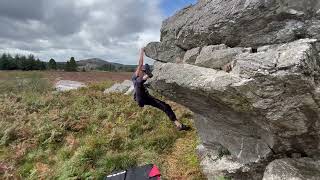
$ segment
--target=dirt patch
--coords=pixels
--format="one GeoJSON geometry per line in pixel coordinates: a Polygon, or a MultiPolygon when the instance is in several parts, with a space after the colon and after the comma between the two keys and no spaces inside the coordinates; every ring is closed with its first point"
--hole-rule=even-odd
{"type": "Polygon", "coordinates": [[[7,171],[12,169],[12,167],[8,167],[10,166],[4,163],[5,162],[0,162],[0,173],[5,173],[7,171]]]}

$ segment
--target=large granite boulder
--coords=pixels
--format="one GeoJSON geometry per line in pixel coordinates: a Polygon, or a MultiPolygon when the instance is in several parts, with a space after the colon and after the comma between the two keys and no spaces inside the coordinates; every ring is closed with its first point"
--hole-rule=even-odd
{"type": "Polygon", "coordinates": [[[195,121],[197,129],[202,141],[203,148],[199,148],[202,166],[208,178],[213,179],[223,176],[235,179],[262,179],[264,171],[268,164],[276,159],[303,157],[309,157],[308,161],[320,157],[320,89],[320,0],[200,0],[197,4],[187,7],[168,19],[164,21],[161,31],[161,42],[155,42],[148,45],[146,49],[146,55],[156,60],[153,73],[155,77],[149,82],[152,88],[170,99],[186,106],[195,113],[195,121]],[[216,159],[219,149],[227,150],[229,154],[216,159]]]}
{"type": "Polygon", "coordinates": [[[319,155],[320,129],[320,85],[319,80],[320,64],[318,52],[318,41],[311,39],[305,39],[286,44],[259,47],[256,53],[243,52],[235,57],[233,70],[229,74],[223,71],[186,64],[166,63],[156,62],[154,72],[154,77],[150,82],[153,88],[169,98],[190,108],[196,115],[195,121],[198,131],[203,143],[207,145],[208,149],[215,149],[215,145],[222,146],[230,151],[231,155],[236,158],[238,162],[250,166],[265,166],[269,159],[273,159],[279,156],[285,156],[291,153],[298,153],[311,157],[319,155]]]}

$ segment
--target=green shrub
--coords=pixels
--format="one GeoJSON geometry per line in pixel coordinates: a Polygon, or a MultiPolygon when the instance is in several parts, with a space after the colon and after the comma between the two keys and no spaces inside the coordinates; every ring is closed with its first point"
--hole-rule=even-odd
{"type": "Polygon", "coordinates": [[[231,178],[230,177],[220,176],[216,179],[219,180],[231,180],[231,178]]]}
{"type": "Polygon", "coordinates": [[[97,119],[98,120],[102,120],[108,118],[110,113],[108,112],[110,111],[106,111],[106,109],[102,107],[98,107],[95,111],[95,112],[94,114],[97,119]]]}
{"type": "Polygon", "coordinates": [[[15,132],[16,130],[14,126],[12,127],[11,127],[5,130],[0,140],[0,145],[3,145],[8,146],[12,141],[16,140],[17,136],[16,137],[16,132],[15,132]]]}
{"type": "Polygon", "coordinates": [[[28,161],[24,163],[20,166],[20,167],[18,171],[20,176],[24,178],[28,178],[31,174],[33,169],[34,169],[35,164],[32,162],[28,162],[28,161]]]}
{"type": "Polygon", "coordinates": [[[69,148],[65,147],[64,147],[60,149],[57,154],[57,157],[63,161],[64,160],[70,159],[72,156],[72,152],[69,148]]]}

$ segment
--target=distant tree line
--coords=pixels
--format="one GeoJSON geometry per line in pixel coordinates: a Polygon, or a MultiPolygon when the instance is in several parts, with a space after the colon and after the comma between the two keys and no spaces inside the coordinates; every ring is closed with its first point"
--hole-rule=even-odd
{"type": "MultiPolygon", "coordinates": [[[[68,71],[73,72],[71,71],[76,71],[80,68],[81,71],[86,71],[86,69],[84,68],[78,67],[74,57],[71,57],[69,61],[65,62],[57,62],[52,58],[47,62],[40,61],[40,60],[33,55],[31,54],[27,56],[23,55],[16,55],[12,56],[12,55],[7,53],[3,53],[0,57],[0,70],[21,70],[25,71],[38,70],[61,70],[68,71]]],[[[107,64],[97,67],[96,70],[114,72],[134,72],[136,68],[136,65],[125,65],[114,63],[109,63],[111,64],[107,64]]]]}
{"type": "Polygon", "coordinates": [[[125,66],[120,66],[118,70],[118,71],[129,72],[134,72],[136,70],[137,66],[135,65],[123,65],[125,66]]]}
{"type": "Polygon", "coordinates": [[[50,59],[48,63],[48,66],[47,66],[49,70],[62,70],[72,72],[72,71],[76,71],[78,70],[78,66],[76,62],[74,57],[71,57],[69,61],[65,62],[61,62],[57,63],[54,59],[50,59]]]}
{"type": "Polygon", "coordinates": [[[25,71],[38,70],[58,70],[73,71],[77,71],[77,65],[74,57],[71,57],[70,60],[65,63],[57,63],[54,59],[50,59],[49,62],[45,62],[41,61],[33,55],[31,54],[27,56],[23,55],[16,55],[12,56],[12,55],[7,53],[3,53],[0,57],[0,70],[21,70],[25,71]]]}
{"type": "Polygon", "coordinates": [[[106,64],[101,66],[96,69],[102,71],[118,72],[134,72],[136,69],[136,65],[117,65],[119,64],[115,65],[110,63],[111,64],[106,64]]]}
{"type": "Polygon", "coordinates": [[[111,64],[106,64],[99,67],[96,69],[103,71],[116,71],[116,66],[110,63],[111,64]]]}
{"type": "Polygon", "coordinates": [[[26,70],[24,71],[33,70],[45,70],[46,68],[46,63],[41,61],[33,55],[31,54],[27,56],[21,55],[16,55],[13,57],[12,55],[4,53],[0,57],[0,70],[26,70]]]}

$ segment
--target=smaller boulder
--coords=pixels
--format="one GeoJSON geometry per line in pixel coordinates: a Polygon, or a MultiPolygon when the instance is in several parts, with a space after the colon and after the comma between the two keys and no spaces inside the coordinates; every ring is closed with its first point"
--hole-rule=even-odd
{"type": "Polygon", "coordinates": [[[312,180],[319,180],[320,174],[320,160],[315,160],[310,158],[306,158],[292,159],[286,158],[288,159],[278,159],[270,163],[265,170],[263,180],[307,180],[305,179],[312,180]]]}
{"type": "Polygon", "coordinates": [[[172,44],[168,44],[163,42],[150,42],[145,48],[145,52],[146,56],[155,60],[163,62],[181,62],[183,59],[185,52],[184,50],[172,44]]]}
{"type": "Polygon", "coordinates": [[[185,54],[183,61],[184,63],[193,64],[195,63],[196,59],[200,53],[201,48],[199,47],[192,49],[187,51],[185,54]]]}
{"type": "Polygon", "coordinates": [[[218,69],[229,63],[234,60],[234,58],[238,55],[246,52],[250,52],[251,48],[228,48],[224,45],[213,45],[209,46],[203,47],[201,51],[199,57],[198,55],[195,62],[195,66],[196,65],[209,68],[218,69]]]}
{"type": "Polygon", "coordinates": [[[261,180],[263,176],[259,174],[261,167],[257,166],[256,169],[252,169],[248,166],[237,161],[237,159],[232,156],[225,148],[220,145],[216,144],[206,144],[206,145],[202,144],[197,147],[197,151],[199,159],[201,160],[200,165],[204,173],[209,180],[213,180],[220,179],[223,177],[235,179],[240,179],[242,180],[244,179],[261,180]],[[210,145],[210,148],[206,147],[210,145]],[[253,176],[255,178],[249,178],[253,176]]]}
{"type": "Polygon", "coordinates": [[[75,81],[65,80],[61,80],[59,81],[55,84],[55,86],[56,90],[61,92],[62,91],[66,91],[75,90],[83,87],[87,87],[84,83],[75,81]]]}
{"type": "Polygon", "coordinates": [[[130,88],[131,90],[133,85],[132,81],[128,80],[126,80],[121,83],[117,83],[113,85],[113,86],[109,88],[104,91],[105,94],[112,93],[127,93],[130,88]]]}

